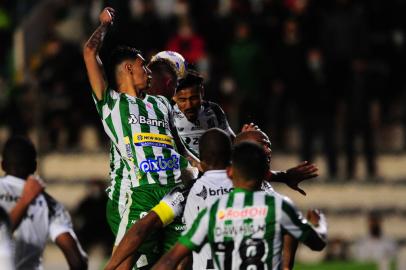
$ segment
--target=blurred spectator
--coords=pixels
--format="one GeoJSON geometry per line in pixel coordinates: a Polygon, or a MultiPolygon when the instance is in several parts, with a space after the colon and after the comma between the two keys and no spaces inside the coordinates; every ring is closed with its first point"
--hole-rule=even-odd
{"type": "Polygon", "coordinates": [[[286,130],[287,125],[292,122],[289,117],[293,103],[297,100],[299,102],[307,88],[306,73],[307,69],[306,62],[306,47],[299,32],[299,26],[296,20],[292,19],[287,19],[283,25],[282,36],[281,40],[272,51],[272,61],[271,66],[274,70],[270,101],[268,115],[275,144],[282,148],[285,146],[286,130]]]}
{"type": "Polygon", "coordinates": [[[107,195],[105,191],[106,183],[101,180],[93,180],[89,183],[88,194],[78,205],[74,213],[75,226],[80,242],[83,243],[83,247],[88,253],[91,248],[98,244],[102,245],[104,251],[106,256],[110,256],[114,241],[114,237],[107,223],[105,208],[107,201],[107,195]]]}
{"type": "Polygon", "coordinates": [[[334,239],[329,239],[329,240],[325,257],[326,262],[327,261],[341,261],[348,260],[348,243],[346,243],[343,239],[339,238],[332,238],[334,239]]]}
{"type": "Polygon", "coordinates": [[[205,49],[205,42],[203,38],[198,34],[194,32],[194,29],[190,21],[186,18],[182,18],[180,21],[177,34],[168,40],[167,46],[166,46],[168,50],[179,52],[186,60],[189,63],[195,64],[199,72],[207,76],[208,70],[208,66],[205,49]]]}
{"type": "Polygon", "coordinates": [[[36,73],[40,81],[40,90],[42,118],[48,139],[49,145],[43,145],[48,149],[65,149],[77,145],[80,128],[83,124],[92,121],[88,114],[82,114],[83,110],[86,110],[89,100],[82,98],[83,92],[78,89],[85,89],[87,85],[85,74],[84,65],[80,58],[81,54],[78,47],[72,43],[65,42],[57,37],[51,37],[46,43],[39,67],[37,68],[36,73]]]}
{"type": "Polygon", "coordinates": [[[234,120],[230,116],[233,128],[238,128],[245,123],[254,122],[262,126],[264,121],[263,109],[262,105],[264,104],[261,81],[264,70],[261,44],[251,37],[251,28],[248,22],[241,21],[237,23],[234,29],[234,39],[230,45],[229,51],[228,67],[231,75],[236,84],[236,90],[234,94],[234,106],[237,110],[234,116],[239,120],[234,120]]]}
{"type": "Polygon", "coordinates": [[[11,60],[9,56],[9,52],[11,44],[13,32],[11,15],[10,4],[6,4],[6,1],[1,1],[0,4],[0,41],[1,39],[0,46],[0,76],[4,76],[7,75],[7,70],[8,66],[7,64],[11,60]]]}
{"type": "Polygon", "coordinates": [[[385,270],[390,269],[390,263],[396,258],[397,252],[397,247],[395,241],[383,235],[382,226],[382,216],[377,212],[371,212],[368,217],[368,235],[364,238],[359,240],[354,244],[353,251],[353,255],[354,259],[365,262],[367,261],[372,262],[377,262],[380,266],[380,270],[385,270]]]}

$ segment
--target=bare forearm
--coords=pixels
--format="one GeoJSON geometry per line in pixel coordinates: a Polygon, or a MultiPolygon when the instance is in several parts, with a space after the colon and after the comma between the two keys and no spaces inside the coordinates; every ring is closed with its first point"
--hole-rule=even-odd
{"type": "Polygon", "coordinates": [[[137,232],[133,232],[137,230],[136,228],[132,227],[127,233],[126,235],[120,243],[116,250],[114,252],[110,260],[105,268],[105,270],[115,269],[123,262],[135,252],[143,241],[145,237],[148,234],[145,232],[141,233],[137,232]]]}
{"type": "Polygon", "coordinates": [[[266,180],[269,181],[276,182],[280,182],[285,183],[286,181],[286,171],[269,171],[266,177],[266,180]]]}
{"type": "Polygon", "coordinates": [[[101,24],[94,32],[86,43],[84,48],[85,52],[85,53],[97,55],[103,43],[104,38],[107,33],[109,25],[107,24],[101,24]]]}
{"type": "Polygon", "coordinates": [[[10,218],[12,230],[13,232],[16,228],[17,229],[26,213],[27,210],[32,200],[21,197],[17,202],[17,203],[10,213],[10,218]]]}
{"type": "Polygon", "coordinates": [[[291,270],[293,269],[295,256],[298,245],[298,241],[295,238],[288,234],[285,234],[283,238],[283,269],[286,270],[291,270]]]}
{"type": "Polygon", "coordinates": [[[163,225],[158,216],[154,213],[150,213],[145,217],[138,221],[128,230],[113,254],[105,269],[114,269],[116,268],[129,257],[135,253],[148,235],[152,232],[162,227],[163,225]]]}
{"type": "Polygon", "coordinates": [[[94,93],[99,100],[102,99],[103,94],[107,86],[107,82],[104,74],[104,70],[102,62],[98,54],[101,47],[103,43],[103,41],[108,29],[108,24],[101,24],[95,31],[86,43],[83,51],[84,59],[90,83],[94,93]]]}
{"type": "Polygon", "coordinates": [[[179,263],[179,261],[178,260],[174,260],[172,256],[168,253],[164,255],[152,269],[155,270],[172,270],[176,269],[176,268],[179,263]]]}

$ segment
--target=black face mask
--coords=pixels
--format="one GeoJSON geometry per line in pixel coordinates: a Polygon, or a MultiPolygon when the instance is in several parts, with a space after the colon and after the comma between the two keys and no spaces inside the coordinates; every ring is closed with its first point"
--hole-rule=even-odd
{"type": "Polygon", "coordinates": [[[373,237],[378,238],[381,236],[381,227],[378,225],[374,225],[370,227],[370,233],[373,237]]]}

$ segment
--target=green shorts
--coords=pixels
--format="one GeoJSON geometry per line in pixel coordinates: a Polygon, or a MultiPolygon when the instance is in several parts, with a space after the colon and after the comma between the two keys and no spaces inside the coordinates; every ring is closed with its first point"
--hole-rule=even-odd
{"type": "MultiPolygon", "coordinates": [[[[162,186],[158,184],[151,184],[134,188],[127,194],[126,203],[119,206],[118,201],[108,200],[106,213],[108,222],[112,231],[116,237],[115,246],[117,246],[123,237],[126,231],[138,220],[148,213],[154,206],[158,204],[163,197],[174,187],[174,185],[166,186],[162,186]]],[[[139,259],[137,261],[137,268],[151,268],[156,261],[167,251],[174,245],[185,228],[184,223],[179,219],[175,219],[174,222],[167,226],[163,229],[150,234],[138,250],[139,259]]]]}

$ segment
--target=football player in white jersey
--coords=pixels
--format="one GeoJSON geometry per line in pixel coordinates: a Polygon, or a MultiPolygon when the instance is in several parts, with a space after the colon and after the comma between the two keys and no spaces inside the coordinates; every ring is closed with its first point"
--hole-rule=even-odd
{"type": "Polygon", "coordinates": [[[8,140],[4,147],[2,155],[2,167],[6,174],[5,176],[0,178],[0,206],[4,207],[10,214],[12,226],[14,230],[13,239],[15,243],[15,265],[16,269],[42,269],[42,254],[48,238],[55,242],[64,254],[71,269],[87,269],[87,257],[81,248],[73,229],[69,214],[60,203],[56,202],[51,196],[42,191],[44,187],[32,175],[36,169],[36,152],[34,147],[31,142],[21,137],[15,137],[8,140]]]}
{"type": "MultiPolygon", "coordinates": [[[[215,264],[217,269],[269,269],[276,270],[281,268],[282,235],[288,233],[314,250],[320,251],[326,246],[327,225],[323,215],[316,219],[315,225],[311,225],[296,209],[289,200],[276,194],[268,194],[261,190],[262,183],[269,169],[267,155],[257,143],[244,142],[234,146],[231,166],[227,168],[227,175],[232,179],[234,189],[214,202],[211,206],[200,211],[192,225],[183,235],[175,246],[159,260],[153,269],[175,269],[180,261],[192,251],[199,251],[206,242],[210,244],[215,264]]],[[[203,265],[198,269],[204,269],[203,265]]]]}
{"type": "Polygon", "coordinates": [[[0,269],[7,270],[13,270],[14,268],[13,256],[11,238],[10,240],[11,234],[11,226],[8,214],[7,213],[4,208],[0,207],[0,269]]]}

